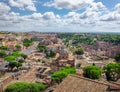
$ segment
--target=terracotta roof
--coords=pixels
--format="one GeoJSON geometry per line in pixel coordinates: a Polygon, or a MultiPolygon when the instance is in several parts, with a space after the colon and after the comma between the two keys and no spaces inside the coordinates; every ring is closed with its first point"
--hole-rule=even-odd
{"type": "Polygon", "coordinates": [[[120,92],[120,91],[118,88],[117,91],[109,91],[110,85],[109,83],[106,83],[95,80],[93,80],[79,76],[75,75],[69,75],[69,76],[65,78],[61,84],[57,86],[57,88],[53,91],[56,92],[120,92]]]}

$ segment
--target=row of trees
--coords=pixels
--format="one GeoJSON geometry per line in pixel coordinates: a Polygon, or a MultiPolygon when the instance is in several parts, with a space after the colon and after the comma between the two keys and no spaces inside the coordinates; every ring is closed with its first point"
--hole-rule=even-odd
{"type": "Polygon", "coordinates": [[[120,35],[112,34],[103,34],[99,36],[98,35],[97,39],[100,40],[112,43],[116,45],[120,43],[120,35]]]}
{"type": "Polygon", "coordinates": [[[86,37],[78,36],[74,36],[73,40],[73,44],[76,44],[80,42],[80,43],[89,44],[94,44],[94,38],[92,37],[86,37]]]}
{"type": "Polygon", "coordinates": [[[69,40],[73,40],[73,44],[77,44],[79,42],[86,44],[94,44],[94,38],[98,39],[97,40],[109,42],[115,44],[119,44],[120,42],[120,35],[116,34],[98,34],[100,35],[94,34],[87,34],[83,33],[85,34],[78,36],[80,35],[74,35],[74,33],[66,33],[68,34],[64,33],[60,33],[62,34],[58,34],[58,37],[62,39],[65,39],[65,42],[68,42],[69,40]]]}
{"type": "Polygon", "coordinates": [[[90,78],[93,79],[99,79],[100,78],[102,73],[105,73],[106,77],[107,80],[110,81],[117,81],[120,77],[120,63],[109,63],[108,65],[104,66],[103,70],[101,70],[98,66],[92,65],[94,66],[88,66],[83,69],[83,73],[84,77],[90,78]]]}

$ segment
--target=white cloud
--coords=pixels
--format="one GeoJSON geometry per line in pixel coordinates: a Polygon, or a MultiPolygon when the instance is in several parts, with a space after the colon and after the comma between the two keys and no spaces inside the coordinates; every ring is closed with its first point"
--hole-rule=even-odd
{"type": "Polygon", "coordinates": [[[19,16],[20,14],[19,13],[11,12],[8,14],[13,17],[15,16],[19,16]]]}
{"type": "Polygon", "coordinates": [[[66,15],[65,16],[65,17],[67,21],[67,23],[75,25],[87,26],[91,27],[89,26],[95,26],[99,20],[100,16],[101,16],[106,12],[108,11],[104,5],[100,2],[95,3],[94,1],[93,4],[92,2],[90,6],[89,4],[89,8],[88,6],[83,13],[70,12],[66,15]]]}
{"type": "Polygon", "coordinates": [[[52,7],[52,6],[58,9],[66,9],[75,10],[79,10],[87,6],[93,2],[93,0],[54,0],[53,2],[51,1],[44,4],[44,6],[52,7]]]}
{"type": "Polygon", "coordinates": [[[30,5],[25,8],[28,10],[33,11],[37,11],[35,6],[34,5],[30,5]]]}
{"type": "Polygon", "coordinates": [[[93,2],[93,4],[92,2],[90,6],[86,8],[86,11],[82,13],[80,17],[83,19],[87,18],[91,18],[96,20],[102,15],[108,12],[107,8],[101,3],[103,2],[96,2],[98,3],[93,2]]]}
{"type": "Polygon", "coordinates": [[[75,12],[70,12],[66,15],[65,16],[65,17],[70,18],[75,18],[80,16],[81,15],[75,12]]]}
{"type": "Polygon", "coordinates": [[[9,4],[13,7],[16,7],[23,10],[27,9],[28,10],[32,11],[36,11],[36,8],[33,0],[9,0],[9,4]]]}
{"type": "Polygon", "coordinates": [[[115,10],[113,11],[109,11],[109,13],[105,14],[102,16],[101,16],[100,20],[103,21],[118,21],[116,22],[120,21],[120,4],[116,4],[118,5],[115,5],[115,10]]]}
{"type": "MultiPolygon", "coordinates": [[[[58,31],[56,30],[63,31],[89,31],[94,30],[98,31],[102,30],[103,31],[108,30],[109,32],[111,28],[111,31],[116,30],[114,31],[119,31],[120,27],[119,25],[120,23],[120,4],[117,4],[114,8],[114,10],[109,10],[100,2],[94,2],[91,0],[86,0],[85,2],[89,1],[90,2],[88,7],[86,7],[82,13],[80,13],[77,11],[73,11],[69,12],[65,15],[58,15],[51,11],[42,13],[35,13],[28,15],[22,15],[18,13],[10,11],[10,7],[5,4],[0,4],[1,7],[6,7],[4,8],[0,8],[0,12],[3,10],[4,10],[4,13],[0,13],[0,14],[4,14],[5,15],[0,15],[0,29],[7,29],[9,32],[10,30],[17,31],[15,30],[24,31],[30,31],[32,30],[39,31],[43,30],[48,31],[58,31]]],[[[66,6],[62,7],[61,5],[61,9],[65,8],[66,9],[76,10],[75,8],[73,9],[73,6],[71,7],[66,6]]],[[[27,6],[22,4],[18,7],[21,9],[27,9],[27,6]]],[[[62,0],[68,2],[73,2],[70,0],[62,0]]],[[[76,5],[77,5],[75,1],[73,4],[76,5]]],[[[73,3],[69,3],[70,6],[73,3]]],[[[52,2],[51,4],[56,4],[52,2]]],[[[57,5],[53,7],[57,7],[58,9],[57,5]]],[[[60,0],[57,2],[61,2],[60,0]]],[[[81,9],[80,7],[77,9],[81,9]]],[[[78,0],[78,4],[79,2],[79,0],[78,0]]],[[[23,0],[18,0],[21,1],[23,0]]],[[[83,0],[81,1],[84,2],[83,0]]],[[[16,7],[18,6],[13,6],[16,7]]],[[[54,0],[56,1],[58,0],[54,0]]],[[[58,7],[60,8],[60,6],[58,7]]]]}
{"type": "Polygon", "coordinates": [[[31,19],[40,19],[42,16],[42,14],[40,13],[34,13],[31,15],[31,19]]]}
{"type": "Polygon", "coordinates": [[[4,3],[0,2],[0,15],[4,15],[8,13],[9,12],[11,8],[7,5],[4,3]]]}
{"type": "Polygon", "coordinates": [[[98,3],[93,2],[92,4],[91,2],[91,8],[88,8],[95,11],[102,11],[106,9],[106,8],[103,4],[102,2],[96,2],[98,3]]]}
{"type": "MultiPolygon", "coordinates": [[[[4,20],[3,17],[0,16],[0,25],[1,23],[0,28],[2,27],[9,26],[8,28],[12,27],[16,27],[14,29],[17,27],[18,28],[20,27],[24,29],[25,26],[26,29],[26,31],[28,27],[28,31],[30,28],[30,30],[37,27],[42,27],[40,26],[45,27],[51,27],[59,23],[60,23],[60,16],[55,14],[52,12],[46,12],[42,14],[40,13],[34,13],[30,15],[27,15],[21,16],[19,13],[12,12],[8,13],[8,14],[4,16],[4,20]]],[[[22,30],[20,29],[19,29],[17,30],[22,30]]]]}
{"type": "Polygon", "coordinates": [[[45,12],[42,17],[46,20],[59,18],[61,17],[59,15],[55,15],[53,12],[45,12]]]}
{"type": "Polygon", "coordinates": [[[113,21],[117,20],[117,14],[115,12],[111,12],[109,13],[102,16],[101,15],[101,19],[99,20],[104,21],[113,21]]]}
{"type": "Polygon", "coordinates": [[[115,7],[116,11],[120,14],[120,3],[118,3],[115,7]]]}

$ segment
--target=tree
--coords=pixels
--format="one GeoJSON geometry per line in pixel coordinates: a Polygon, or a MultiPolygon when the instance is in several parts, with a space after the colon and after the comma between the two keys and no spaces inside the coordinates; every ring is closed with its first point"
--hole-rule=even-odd
{"type": "Polygon", "coordinates": [[[110,63],[107,65],[103,67],[105,68],[103,68],[106,75],[107,80],[110,81],[117,81],[120,77],[120,63],[110,63]]]}
{"type": "Polygon", "coordinates": [[[46,53],[46,45],[42,43],[39,43],[37,47],[38,47],[39,51],[44,53],[45,51],[46,53]]]}
{"type": "Polygon", "coordinates": [[[69,74],[75,74],[76,72],[75,68],[73,67],[63,67],[62,66],[61,71],[64,71],[69,74]]]}
{"type": "Polygon", "coordinates": [[[8,69],[9,67],[12,71],[13,69],[14,68],[16,67],[18,71],[19,67],[23,66],[22,65],[22,64],[24,61],[19,60],[21,61],[16,62],[18,61],[10,61],[8,65],[8,69]]]}
{"type": "Polygon", "coordinates": [[[51,76],[52,80],[55,82],[59,83],[69,74],[75,74],[76,72],[75,68],[69,67],[64,67],[62,68],[61,69],[61,70],[53,73],[51,76]]]}
{"type": "Polygon", "coordinates": [[[4,50],[8,50],[9,49],[5,46],[0,46],[0,49],[4,50]]]}
{"type": "Polygon", "coordinates": [[[84,54],[84,52],[82,48],[80,48],[74,52],[76,53],[74,54],[80,55],[84,54]]]}
{"type": "Polygon", "coordinates": [[[83,73],[84,77],[90,78],[93,79],[99,79],[101,75],[102,71],[99,67],[95,66],[88,66],[84,68],[83,69],[83,73]]]}
{"type": "Polygon", "coordinates": [[[58,83],[60,83],[64,77],[65,78],[68,74],[66,72],[62,71],[57,71],[59,72],[55,72],[54,75],[53,73],[51,77],[53,78],[51,79],[58,83]]]}
{"type": "Polygon", "coordinates": [[[118,62],[120,62],[120,53],[115,56],[115,60],[118,62]]]}
{"type": "Polygon", "coordinates": [[[10,61],[8,65],[8,69],[11,68],[9,69],[14,70],[12,69],[16,67],[18,71],[18,68],[22,66],[22,63],[13,61],[12,61],[11,62],[10,61]]]}
{"type": "Polygon", "coordinates": [[[46,56],[49,57],[53,57],[51,58],[55,57],[56,53],[53,51],[49,51],[51,52],[46,52],[46,56]]]}
{"type": "Polygon", "coordinates": [[[21,59],[17,62],[23,63],[24,61],[25,60],[21,59]]]}
{"type": "Polygon", "coordinates": [[[17,62],[16,61],[15,66],[17,69],[22,66],[22,63],[21,62],[17,62]]]}
{"type": "Polygon", "coordinates": [[[15,46],[17,49],[21,49],[21,45],[20,44],[16,44],[15,46]]]}
{"type": "Polygon", "coordinates": [[[24,59],[26,58],[26,55],[24,55],[23,53],[20,53],[21,52],[15,51],[12,54],[11,56],[8,56],[3,59],[10,63],[8,64],[8,68],[11,68],[11,70],[13,70],[13,68],[15,68],[16,67],[17,69],[22,66],[22,64],[24,62],[24,59]],[[22,56],[23,58],[21,58],[22,56]],[[20,57],[20,58],[19,58],[20,57]],[[23,58],[24,58],[24,59],[23,58]]]}
{"type": "Polygon", "coordinates": [[[45,48],[39,48],[39,51],[44,53],[45,52],[45,48]]]}
{"type": "Polygon", "coordinates": [[[5,57],[7,55],[6,52],[2,51],[0,53],[0,57],[5,57]]]}
{"type": "Polygon", "coordinates": [[[9,62],[11,62],[17,59],[16,58],[15,56],[8,56],[3,59],[9,62]]]}
{"type": "Polygon", "coordinates": [[[32,83],[22,82],[18,82],[13,84],[12,84],[8,86],[7,87],[4,91],[5,92],[43,92],[43,89],[44,91],[47,87],[48,86],[40,83],[32,83]]]}
{"type": "Polygon", "coordinates": [[[17,62],[12,62],[14,61],[10,62],[9,61],[8,68],[10,68],[12,71],[14,67],[15,68],[17,64],[17,62]]]}
{"type": "Polygon", "coordinates": [[[23,45],[27,47],[31,45],[33,41],[33,39],[24,39],[23,41],[23,45]]]}
{"type": "Polygon", "coordinates": [[[25,60],[27,57],[27,55],[23,54],[21,55],[25,60]]]}
{"type": "Polygon", "coordinates": [[[29,47],[30,45],[30,43],[23,43],[24,46],[29,47]]]}
{"type": "Polygon", "coordinates": [[[21,64],[25,61],[23,59],[17,60],[17,58],[23,54],[16,52],[15,51],[12,55],[14,56],[8,56],[3,59],[6,60],[8,63],[9,61],[8,68],[11,68],[12,71],[14,67],[15,68],[16,66],[17,69],[23,65],[21,64]]]}
{"type": "Polygon", "coordinates": [[[17,51],[14,51],[12,54],[13,56],[17,58],[18,57],[22,57],[24,54],[17,51]]]}

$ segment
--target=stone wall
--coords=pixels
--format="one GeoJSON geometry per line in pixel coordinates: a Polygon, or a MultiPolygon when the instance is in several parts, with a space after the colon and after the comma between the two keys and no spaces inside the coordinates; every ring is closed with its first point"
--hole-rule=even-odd
{"type": "Polygon", "coordinates": [[[12,75],[5,78],[0,80],[0,92],[3,92],[4,87],[5,87],[15,78],[12,76],[12,75]]]}

